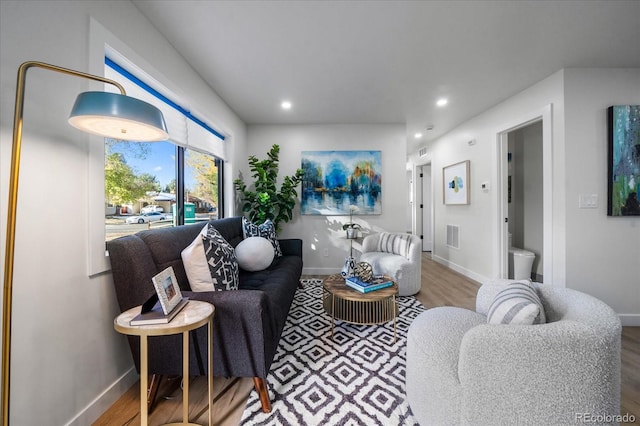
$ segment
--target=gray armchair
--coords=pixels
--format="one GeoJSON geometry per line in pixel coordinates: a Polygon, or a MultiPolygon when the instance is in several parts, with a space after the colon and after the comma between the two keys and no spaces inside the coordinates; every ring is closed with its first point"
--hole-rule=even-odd
{"type": "Polygon", "coordinates": [[[477,295],[476,312],[456,307],[438,307],[424,312],[415,319],[408,332],[406,381],[407,399],[416,418],[422,425],[552,425],[581,423],[580,416],[617,415],[620,409],[620,358],[621,324],[615,312],[602,301],[578,291],[546,285],[536,285],[548,322],[538,325],[488,325],[485,317],[495,296],[506,284],[483,284],[477,295]]]}
{"type": "Polygon", "coordinates": [[[421,285],[421,261],[422,245],[419,237],[411,234],[383,232],[366,236],[363,240],[360,261],[370,263],[375,274],[383,274],[393,277],[398,285],[400,296],[412,295],[420,291],[421,285]]]}

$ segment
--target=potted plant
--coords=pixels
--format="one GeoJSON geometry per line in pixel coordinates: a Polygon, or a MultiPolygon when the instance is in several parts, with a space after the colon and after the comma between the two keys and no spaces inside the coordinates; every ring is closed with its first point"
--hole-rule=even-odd
{"type": "Polygon", "coordinates": [[[359,224],[353,223],[353,214],[358,212],[359,208],[355,205],[350,205],[349,208],[350,218],[349,223],[343,224],[343,230],[345,230],[347,235],[347,239],[353,239],[357,237],[357,230],[361,228],[359,224]]]}
{"type": "Polygon", "coordinates": [[[298,168],[293,176],[285,176],[279,191],[277,187],[279,156],[279,145],[274,144],[268,153],[266,159],[260,160],[252,154],[248,160],[254,181],[253,190],[249,190],[243,180],[239,178],[233,181],[235,188],[240,194],[242,205],[242,211],[248,213],[248,219],[257,224],[261,224],[269,219],[274,223],[275,229],[279,231],[281,222],[287,222],[291,220],[297,197],[296,188],[302,180],[303,170],[298,168]]]}

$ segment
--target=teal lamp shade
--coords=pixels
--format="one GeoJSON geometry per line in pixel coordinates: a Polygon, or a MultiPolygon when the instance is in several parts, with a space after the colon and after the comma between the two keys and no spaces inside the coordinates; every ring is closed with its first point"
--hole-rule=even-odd
{"type": "Polygon", "coordinates": [[[73,127],[85,132],[105,137],[121,140],[147,142],[160,141],[168,139],[168,133],[162,112],[154,106],[138,99],[119,94],[107,92],[85,92],[78,95],[68,121],[73,127]]]}

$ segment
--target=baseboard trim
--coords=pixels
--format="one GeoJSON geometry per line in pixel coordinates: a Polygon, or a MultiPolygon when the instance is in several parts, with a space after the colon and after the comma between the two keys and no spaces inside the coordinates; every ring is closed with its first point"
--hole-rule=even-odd
{"type": "Polygon", "coordinates": [[[619,318],[621,322],[622,326],[628,326],[639,327],[640,325],[640,314],[618,314],[619,318]]]}
{"type": "Polygon", "coordinates": [[[302,275],[330,275],[342,273],[340,268],[305,268],[303,267],[302,275]]]}
{"type": "Polygon", "coordinates": [[[432,259],[437,262],[465,276],[482,284],[488,283],[492,280],[488,278],[476,273],[439,256],[432,254],[432,259]]]}
{"type": "Polygon", "coordinates": [[[92,424],[128,390],[140,378],[134,367],[132,367],[117,379],[99,395],[84,408],[71,420],[65,426],[79,426],[92,424]]]}

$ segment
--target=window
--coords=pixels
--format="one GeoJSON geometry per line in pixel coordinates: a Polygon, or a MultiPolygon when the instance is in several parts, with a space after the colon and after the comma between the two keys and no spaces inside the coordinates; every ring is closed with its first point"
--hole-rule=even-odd
{"type": "Polygon", "coordinates": [[[115,238],[151,228],[173,226],[218,218],[223,210],[222,204],[224,137],[191,112],[160,92],[156,82],[153,87],[131,72],[131,65],[126,69],[109,58],[105,58],[105,76],[123,84],[128,95],[144,100],[163,110],[169,133],[169,140],[161,142],[142,143],[105,139],[105,224],[107,241],[115,238]]]}

